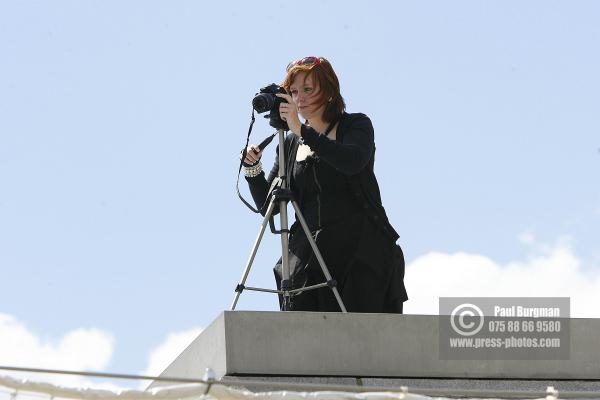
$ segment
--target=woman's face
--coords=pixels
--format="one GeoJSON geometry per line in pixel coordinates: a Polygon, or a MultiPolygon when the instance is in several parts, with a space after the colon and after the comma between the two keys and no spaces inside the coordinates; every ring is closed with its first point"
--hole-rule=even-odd
{"type": "Polygon", "coordinates": [[[319,88],[314,85],[312,77],[307,75],[305,72],[299,72],[294,78],[290,86],[290,90],[292,98],[303,118],[309,120],[316,117],[321,118],[324,110],[323,104],[318,104],[319,96],[319,88]]]}

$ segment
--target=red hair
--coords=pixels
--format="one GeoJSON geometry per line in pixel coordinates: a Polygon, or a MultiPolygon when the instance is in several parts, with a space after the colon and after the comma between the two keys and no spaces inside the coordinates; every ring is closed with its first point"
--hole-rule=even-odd
{"type": "Polygon", "coordinates": [[[286,77],[281,85],[290,95],[290,87],[298,73],[305,72],[307,77],[312,77],[315,87],[319,89],[319,95],[316,101],[319,106],[325,105],[323,116],[324,121],[330,123],[338,120],[345,110],[345,103],[340,91],[339,81],[330,63],[325,58],[319,57],[320,62],[307,65],[300,64],[292,66],[287,72],[286,77]]]}

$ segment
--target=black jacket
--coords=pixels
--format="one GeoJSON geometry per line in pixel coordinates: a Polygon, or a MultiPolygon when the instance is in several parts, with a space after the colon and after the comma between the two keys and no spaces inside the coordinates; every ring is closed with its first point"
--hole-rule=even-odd
{"type": "MultiPolygon", "coordinates": [[[[365,114],[359,113],[350,114],[345,112],[340,119],[336,134],[337,141],[332,140],[303,124],[301,131],[302,140],[323,160],[347,176],[353,196],[359,201],[369,218],[394,242],[400,237],[390,224],[381,200],[380,190],[373,170],[375,154],[374,133],[371,121],[365,114]]],[[[253,178],[245,178],[249,183],[252,197],[264,216],[268,204],[266,200],[271,183],[277,176],[279,168],[277,157],[267,179],[263,173],[253,178]]],[[[285,139],[285,147],[288,163],[287,170],[288,182],[290,182],[298,145],[300,140],[295,134],[289,133],[285,139]]],[[[301,201],[302,193],[295,192],[296,198],[301,201]]]]}

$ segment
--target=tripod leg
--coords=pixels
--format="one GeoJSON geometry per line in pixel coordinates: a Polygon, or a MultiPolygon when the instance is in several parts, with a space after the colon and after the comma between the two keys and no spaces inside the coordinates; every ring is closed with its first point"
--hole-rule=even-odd
{"type": "Polygon", "coordinates": [[[280,233],[282,249],[282,274],[281,289],[283,292],[283,311],[290,311],[291,296],[289,290],[291,290],[289,259],[289,232],[288,228],[287,201],[283,200],[279,202],[280,218],[280,233]]]}
{"type": "MultiPolygon", "coordinates": [[[[300,222],[303,229],[315,255],[320,265],[327,282],[331,282],[332,278],[327,268],[320,252],[304,218],[295,200],[292,200],[292,204],[294,208],[297,217],[300,222]]],[[[342,312],[346,313],[347,311],[336,286],[332,286],[331,288],[340,308],[342,312]]]]}
{"type": "Polygon", "coordinates": [[[231,308],[232,311],[235,310],[238,301],[242,290],[239,288],[244,286],[248,276],[259,246],[265,231],[266,227],[273,212],[276,203],[272,200],[268,208],[266,213],[257,238],[254,244],[252,249],[251,254],[248,260],[241,279],[240,283],[236,289],[236,294],[233,302],[231,308]]]}

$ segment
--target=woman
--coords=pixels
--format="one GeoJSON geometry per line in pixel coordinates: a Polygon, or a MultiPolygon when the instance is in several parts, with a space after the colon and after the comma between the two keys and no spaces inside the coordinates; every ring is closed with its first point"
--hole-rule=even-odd
{"type": "MultiPolygon", "coordinates": [[[[329,62],[322,57],[307,57],[288,64],[286,77],[282,85],[288,94],[276,94],[286,101],[280,105],[280,116],[288,124],[290,131],[285,142],[285,150],[288,157],[287,173],[290,178],[290,186],[337,286],[348,312],[402,312],[402,306],[407,297],[403,282],[404,272],[404,259],[400,247],[395,244],[398,235],[389,223],[381,202],[379,189],[373,170],[375,149],[373,127],[367,115],[346,113],[337,77],[329,62]],[[304,124],[299,120],[298,113],[306,120],[304,124]]],[[[301,288],[326,281],[302,228],[296,220],[290,229],[290,259],[293,288],[301,288]]],[[[279,172],[277,159],[267,179],[262,169],[261,152],[256,145],[250,145],[244,162],[253,166],[243,168],[254,202],[264,211],[270,184],[279,172]]],[[[314,311],[340,311],[331,289],[325,288],[303,291],[292,297],[291,310],[314,311]]],[[[280,264],[275,267],[277,285],[280,286],[280,264]]]]}

